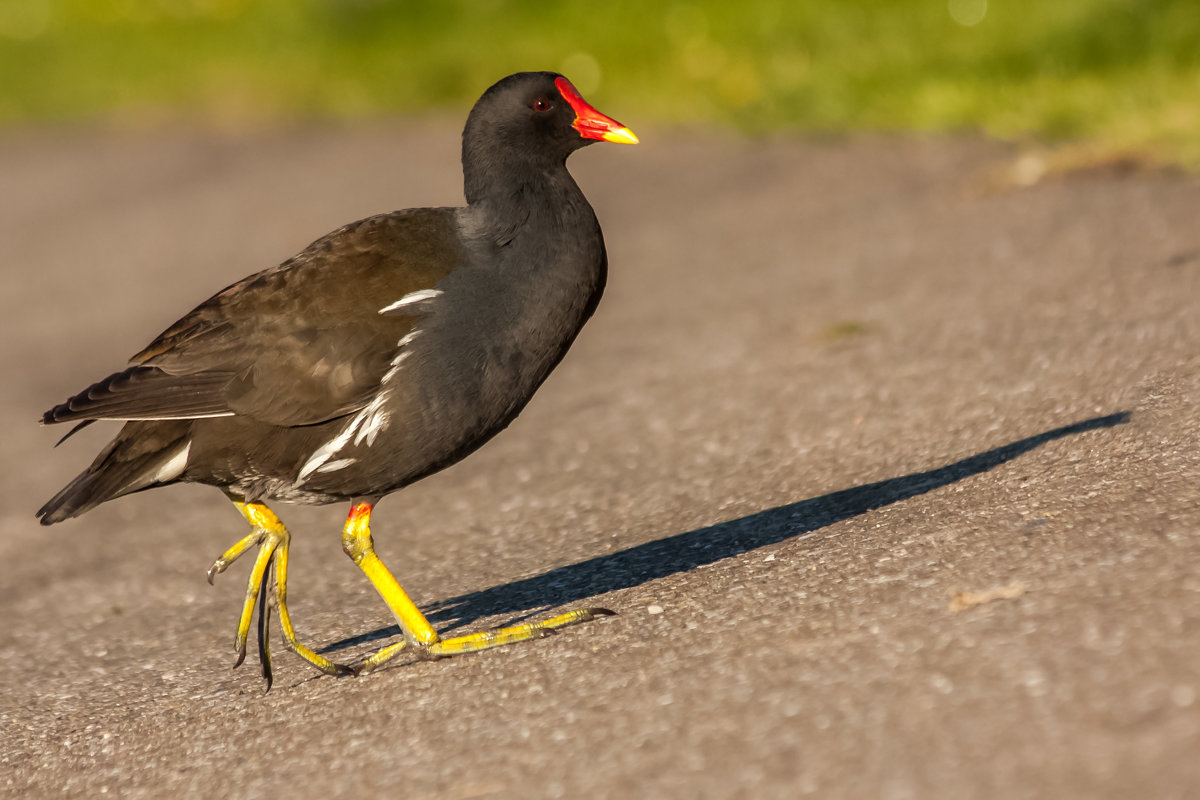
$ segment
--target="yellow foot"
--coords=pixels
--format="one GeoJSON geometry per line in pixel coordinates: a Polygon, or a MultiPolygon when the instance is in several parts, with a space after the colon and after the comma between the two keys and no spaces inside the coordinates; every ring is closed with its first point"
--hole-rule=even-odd
{"type": "MultiPolygon", "coordinates": [[[[600,616],[613,616],[616,612],[603,608],[588,608],[571,611],[540,622],[525,624],[438,640],[430,644],[417,645],[415,649],[420,658],[433,659],[474,652],[553,635],[561,628],[593,620],[600,616]]],[[[354,674],[364,674],[375,670],[405,650],[409,643],[405,640],[383,648],[354,666],[354,674]]]]}
{"type": "Polygon", "coordinates": [[[550,635],[561,628],[615,613],[606,609],[597,608],[572,611],[541,622],[519,625],[488,632],[441,639],[392,574],[375,553],[369,524],[372,508],[371,503],[362,502],[353,504],[343,530],[343,550],[365,574],[392,612],[404,634],[404,641],[383,648],[355,666],[356,675],[370,672],[393,658],[409,646],[413,647],[421,658],[437,658],[482,650],[550,635]]]}
{"type": "Polygon", "coordinates": [[[403,641],[384,647],[352,667],[336,663],[317,654],[297,641],[286,603],[287,568],[290,534],[275,514],[263,504],[234,502],[236,507],[253,527],[253,531],[225,551],[208,570],[209,582],[253,548],[257,549],[235,638],[236,667],[244,662],[250,628],[257,606],[258,616],[258,649],[263,678],[269,691],[273,676],[269,643],[269,627],[272,607],[278,611],[285,642],[290,650],[326,674],[361,674],[374,671],[410,646],[419,659],[434,659],[478,651],[552,635],[559,629],[616,613],[604,608],[578,609],[539,622],[516,625],[491,631],[442,639],[375,553],[369,527],[372,504],[357,502],[351,510],[342,534],[343,549],[371,582],[392,611],[404,634],[403,641]]]}
{"type": "Polygon", "coordinates": [[[606,608],[582,608],[539,622],[500,628],[496,630],[443,639],[416,606],[375,552],[371,534],[371,503],[354,503],[346,520],[346,527],[342,528],[342,549],[359,567],[390,609],[404,634],[404,640],[387,646],[355,665],[354,672],[360,675],[382,666],[410,646],[420,658],[438,658],[493,648],[548,636],[561,628],[614,614],[606,608]]]}
{"type": "Polygon", "coordinates": [[[286,602],[286,586],[290,534],[275,514],[263,504],[234,502],[237,508],[255,529],[232,546],[219,557],[208,571],[209,582],[253,547],[259,548],[250,576],[235,639],[236,660],[233,668],[241,665],[245,659],[248,635],[256,605],[258,609],[258,650],[266,690],[270,689],[273,678],[268,636],[271,608],[278,610],[285,642],[289,649],[326,674],[353,674],[351,668],[320,656],[297,640],[286,602]],[[264,584],[273,565],[274,592],[264,591],[264,584]]]}

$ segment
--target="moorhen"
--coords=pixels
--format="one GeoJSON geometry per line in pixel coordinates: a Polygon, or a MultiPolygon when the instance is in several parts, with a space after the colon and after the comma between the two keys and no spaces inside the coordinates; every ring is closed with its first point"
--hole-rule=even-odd
{"type": "Polygon", "coordinates": [[[407,648],[422,657],[447,656],[531,639],[611,611],[581,608],[540,622],[442,639],[374,552],[368,520],[379,499],[466,457],[512,422],[563,356],[600,299],[606,276],[606,251],[597,217],[564,165],[569,154],[592,142],[637,143],[632,131],[591,107],[565,77],[551,72],[528,72],[503,78],[484,93],[468,115],[461,143],[466,207],[411,209],[372,216],[334,230],[282,264],[238,281],[199,305],[132,358],[129,365],[44,413],[42,424],[103,420],[123,420],[123,428],[87,468],[36,512],[42,524],[58,523],[122,495],[181,482],[209,484],[223,490],[254,529],[222,554],[208,571],[209,581],[252,548],[258,548],[236,634],[237,665],[242,663],[256,604],[262,674],[270,688],[268,573],[273,569],[275,605],[288,648],[324,673],[360,673],[373,670],[407,648]],[[360,567],[392,611],[405,637],[351,667],[333,662],[298,642],[286,603],[289,533],[267,502],[352,504],[341,535],[344,552],[360,567]]]}

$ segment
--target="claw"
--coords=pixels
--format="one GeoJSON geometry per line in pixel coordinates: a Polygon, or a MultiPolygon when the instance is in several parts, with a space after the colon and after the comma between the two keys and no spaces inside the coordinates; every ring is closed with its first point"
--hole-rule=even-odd
{"type": "Polygon", "coordinates": [[[248,584],[235,641],[235,669],[245,661],[249,629],[257,608],[258,651],[265,692],[273,686],[273,671],[269,641],[271,609],[277,610],[286,647],[322,672],[332,675],[362,675],[376,670],[408,647],[418,660],[432,660],[555,635],[559,629],[606,616],[614,616],[616,612],[602,607],[572,610],[541,621],[442,639],[374,552],[369,527],[371,504],[362,502],[353,506],[343,531],[343,550],[355,561],[382,596],[404,631],[404,640],[384,647],[353,666],[335,663],[298,642],[286,602],[287,571],[290,535],[280,520],[263,504],[234,502],[254,530],[223,553],[208,570],[209,582],[253,547],[259,548],[248,584]]]}
{"type": "MultiPolygon", "coordinates": [[[[269,591],[261,591],[259,595],[258,612],[258,650],[263,679],[265,680],[264,694],[270,691],[273,681],[273,676],[270,653],[269,640],[269,627],[271,612],[268,602],[269,591]]],[[[268,563],[268,569],[275,558],[273,556],[268,563]]]]}
{"type": "Polygon", "coordinates": [[[280,520],[265,505],[234,503],[253,528],[252,532],[234,544],[213,563],[208,572],[209,582],[252,548],[257,547],[258,551],[250,576],[235,639],[236,667],[245,661],[249,630],[257,608],[258,653],[266,692],[272,687],[273,675],[269,642],[270,617],[273,608],[278,611],[286,646],[321,671],[331,675],[354,674],[350,667],[330,661],[297,641],[286,603],[286,580],[290,535],[280,520]]]}

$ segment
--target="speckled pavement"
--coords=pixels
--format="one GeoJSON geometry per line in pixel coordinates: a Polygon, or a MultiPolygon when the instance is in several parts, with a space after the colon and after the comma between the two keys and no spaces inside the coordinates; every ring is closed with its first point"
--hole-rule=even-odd
{"type": "MultiPolygon", "coordinates": [[[[276,686],[265,696],[253,662],[233,672],[232,641],[246,573],[242,563],[207,585],[208,564],[246,530],[238,514],[213,488],[182,486],[121,499],[67,524],[41,529],[33,511],[88,462],[115,428],[96,425],[55,450],[60,433],[34,424],[41,411],[110,371],[191,307],[233,280],[282,260],[334,226],[381,210],[459,202],[458,121],[438,119],[233,135],[62,130],[7,131],[0,138],[0,245],[4,439],[0,548],[0,795],[8,797],[256,797],[575,798],[1180,798],[1200,796],[1200,180],[1110,167],[1005,190],[987,177],[1015,153],[988,141],[929,139],[761,140],[638,126],[639,148],[590,147],[571,162],[606,231],[611,269],[608,295],[569,356],[513,427],[465,462],[382,502],[373,520],[377,550],[440,629],[465,632],[587,605],[620,613],[532,643],[436,662],[399,662],[363,679],[321,677],[276,643],[276,686]]],[[[288,598],[301,639],[340,661],[359,658],[397,634],[384,606],[339,548],[344,507],[279,509],[295,536],[288,598]]]]}

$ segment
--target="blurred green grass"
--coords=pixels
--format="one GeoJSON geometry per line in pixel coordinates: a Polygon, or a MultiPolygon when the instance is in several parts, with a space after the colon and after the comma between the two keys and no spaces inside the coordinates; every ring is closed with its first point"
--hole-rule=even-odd
{"type": "Polygon", "coordinates": [[[0,124],[97,120],[126,124],[202,121],[232,127],[321,118],[358,118],[430,109],[462,111],[489,83],[513,70],[550,68],[564,71],[601,107],[634,126],[639,122],[716,124],[754,133],[781,130],[982,131],[997,137],[1068,143],[1095,158],[1134,157],[1200,166],[1200,0],[759,0],[644,3],[616,0],[543,3],[491,0],[422,3],[380,0],[0,0],[0,124]]]}

